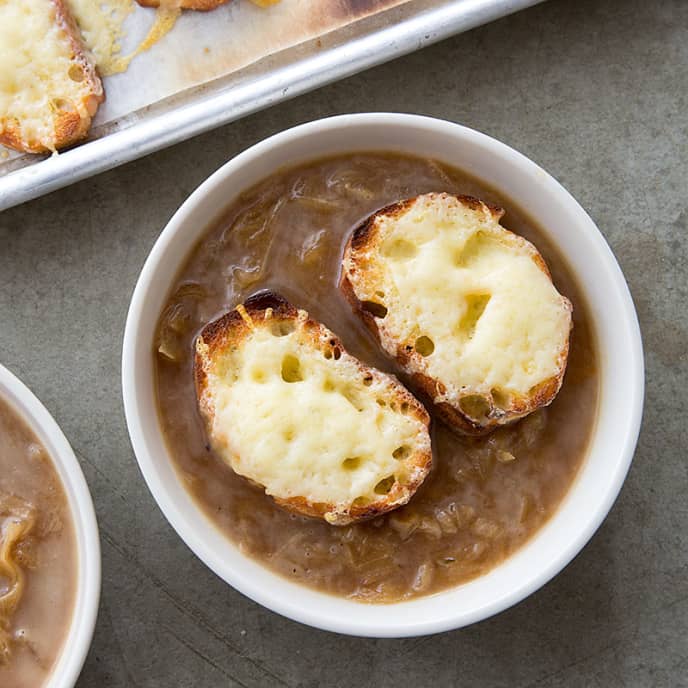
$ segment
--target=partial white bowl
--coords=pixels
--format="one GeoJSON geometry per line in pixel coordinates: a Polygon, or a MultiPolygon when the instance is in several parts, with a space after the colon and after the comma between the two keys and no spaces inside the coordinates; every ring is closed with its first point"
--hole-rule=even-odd
{"type": "Polygon", "coordinates": [[[91,644],[99,605],[101,582],[101,557],[97,522],[89,490],[78,462],[70,445],[54,419],[38,399],[20,380],[0,364],[0,395],[27,424],[35,434],[51,458],[65,491],[74,526],[78,560],[78,575],[75,604],[67,635],[60,654],[43,688],[73,688],[79,676],[91,644]]]}
{"type": "Polygon", "coordinates": [[[156,242],[142,270],[132,298],[125,331],[122,369],[125,412],[132,443],[142,472],[155,499],[174,528],[196,555],[230,585],[264,606],[293,619],[323,629],[362,636],[399,637],[434,633],[465,626],[508,608],[546,583],[580,551],[604,519],[618,494],[632,460],[641,421],[644,381],[642,345],[636,314],[624,277],[606,242],[586,212],[558,182],[535,163],[504,144],[478,132],[453,123],[414,115],[380,113],[338,116],[301,125],[268,138],[235,157],[207,179],[177,211],[156,242]],[[568,261],[591,308],[594,330],[600,350],[601,386],[598,420],[586,459],[574,483],[555,515],[527,544],[491,572],[471,582],[431,596],[389,605],[363,604],[313,591],[278,576],[243,554],[209,522],[184,487],[174,469],[159,426],[153,379],[154,330],[160,313],[179,267],[213,220],[244,190],[279,168],[339,153],[383,150],[401,152],[434,158],[468,171],[519,203],[548,235],[568,261]]]}

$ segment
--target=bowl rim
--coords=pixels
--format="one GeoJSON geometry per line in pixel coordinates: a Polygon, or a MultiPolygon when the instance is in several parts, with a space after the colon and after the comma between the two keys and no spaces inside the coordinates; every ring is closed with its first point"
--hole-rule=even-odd
{"type": "Polygon", "coordinates": [[[61,482],[67,498],[73,525],[77,552],[77,571],[78,577],[69,629],[52,669],[46,678],[45,688],[72,688],[78,679],[91,645],[98,612],[101,588],[101,556],[98,525],[91,495],[80,465],[71,446],[54,418],[33,392],[15,375],[0,363],[0,395],[25,422],[36,435],[49,456],[61,482]]]}
{"type": "MultiPolygon", "coordinates": [[[[458,628],[489,617],[519,602],[549,581],[575,557],[602,523],[617,497],[631,464],[641,424],[644,393],[644,365],[641,336],[635,309],[625,278],[607,242],[588,214],[559,182],[534,162],[509,146],[487,135],[456,123],[420,115],[381,112],[340,115],[308,122],[275,134],[255,144],[229,160],[197,187],[175,213],[157,239],[141,271],[132,296],[125,327],[122,358],[122,384],[126,421],[137,462],[150,491],[167,519],[189,548],[218,576],[237,590],[265,607],[294,620],[318,628],[352,635],[376,637],[404,637],[430,634],[458,628]],[[224,567],[218,556],[203,543],[168,493],[147,447],[139,407],[138,391],[142,382],[136,375],[137,343],[142,311],[162,256],[178,232],[203,204],[205,198],[239,169],[275,149],[316,134],[372,125],[400,129],[424,129],[459,139],[467,139],[488,155],[507,157],[526,173],[537,176],[551,194],[557,194],[570,217],[582,226],[598,254],[621,312],[632,367],[627,371],[631,392],[627,398],[625,431],[614,472],[604,494],[575,536],[564,544],[557,554],[528,579],[499,594],[490,602],[468,611],[450,610],[440,618],[413,620],[411,611],[429,599],[448,594],[457,587],[428,596],[384,605],[373,605],[347,601],[349,605],[387,608],[402,605],[408,607],[407,620],[395,625],[322,612],[312,606],[303,605],[289,595],[278,596],[246,576],[224,567]]],[[[289,582],[290,589],[299,588],[312,600],[322,597],[332,600],[331,596],[289,582]]],[[[527,548],[554,519],[554,515],[521,549],[527,548]]],[[[306,162],[309,158],[305,155],[288,164],[306,162]]],[[[244,560],[253,560],[236,549],[244,560]]],[[[194,235],[199,238],[208,225],[194,235]]],[[[574,482],[564,499],[574,491],[574,482]]],[[[274,572],[275,579],[287,581],[274,572]]],[[[597,437],[599,429],[595,428],[592,437],[597,437]]]]}

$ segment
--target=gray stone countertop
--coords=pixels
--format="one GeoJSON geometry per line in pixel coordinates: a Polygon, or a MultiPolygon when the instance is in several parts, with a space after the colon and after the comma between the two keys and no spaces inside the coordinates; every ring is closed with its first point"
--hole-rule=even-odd
{"type": "Polygon", "coordinates": [[[93,495],[102,533],[103,590],[97,633],[77,687],[253,687],[379,686],[557,687],[688,686],[688,322],[688,3],[684,0],[551,0],[543,4],[239,121],[171,148],[0,214],[0,361],[22,378],[52,412],[76,451],[93,495]],[[304,627],[267,611],[228,587],[191,554],[163,517],[140,477],[125,427],[120,390],[120,349],[127,306],[140,268],[157,235],[178,206],[203,179],[239,151],[283,128],[331,114],[378,109],[422,113],[457,121],[490,134],[532,157],[566,186],[595,219],[623,268],[637,307],[644,339],[647,381],[644,421],[632,469],[613,511],[581,554],[550,583],[516,607],[472,627],[432,637],[401,640],[372,640],[338,636],[304,627]]]}

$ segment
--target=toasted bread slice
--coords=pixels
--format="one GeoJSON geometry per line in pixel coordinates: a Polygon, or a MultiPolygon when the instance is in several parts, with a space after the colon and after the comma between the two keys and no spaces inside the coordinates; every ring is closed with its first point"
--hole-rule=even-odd
{"type": "Polygon", "coordinates": [[[331,331],[272,292],[261,292],[205,327],[196,340],[195,375],[198,400],[211,446],[234,471],[259,485],[281,505],[293,511],[340,525],[371,518],[407,503],[432,467],[431,445],[428,431],[429,417],[423,406],[393,377],[368,366],[349,354],[331,331]]]}
{"type": "Polygon", "coordinates": [[[80,34],[63,0],[0,0],[0,143],[17,150],[36,153],[54,151],[74,143],[86,135],[99,105],[104,99],[103,89],[92,59],[82,44],[80,34]]]}
{"type": "Polygon", "coordinates": [[[531,243],[499,225],[504,211],[471,197],[432,193],[390,205],[374,214],[353,232],[344,253],[340,288],[390,356],[395,358],[410,378],[412,385],[425,394],[446,423],[465,434],[479,435],[524,416],[553,400],[561,386],[567,362],[572,307],[570,301],[556,291],[543,258],[531,243]]]}

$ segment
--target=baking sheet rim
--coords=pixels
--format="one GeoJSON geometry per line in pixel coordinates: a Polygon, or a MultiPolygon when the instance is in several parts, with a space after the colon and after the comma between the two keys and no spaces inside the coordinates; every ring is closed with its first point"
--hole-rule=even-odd
{"type": "Polygon", "coordinates": [[[293,62],[248,82],[220,92],[201,96],[169,112],[142,119],[128,127],[0,177],[0,211],[141,157],[280,102],[421,48],[448,37],[542,2],[544,0],[456,0],[355,39],[349,42],[293,62]]]}

